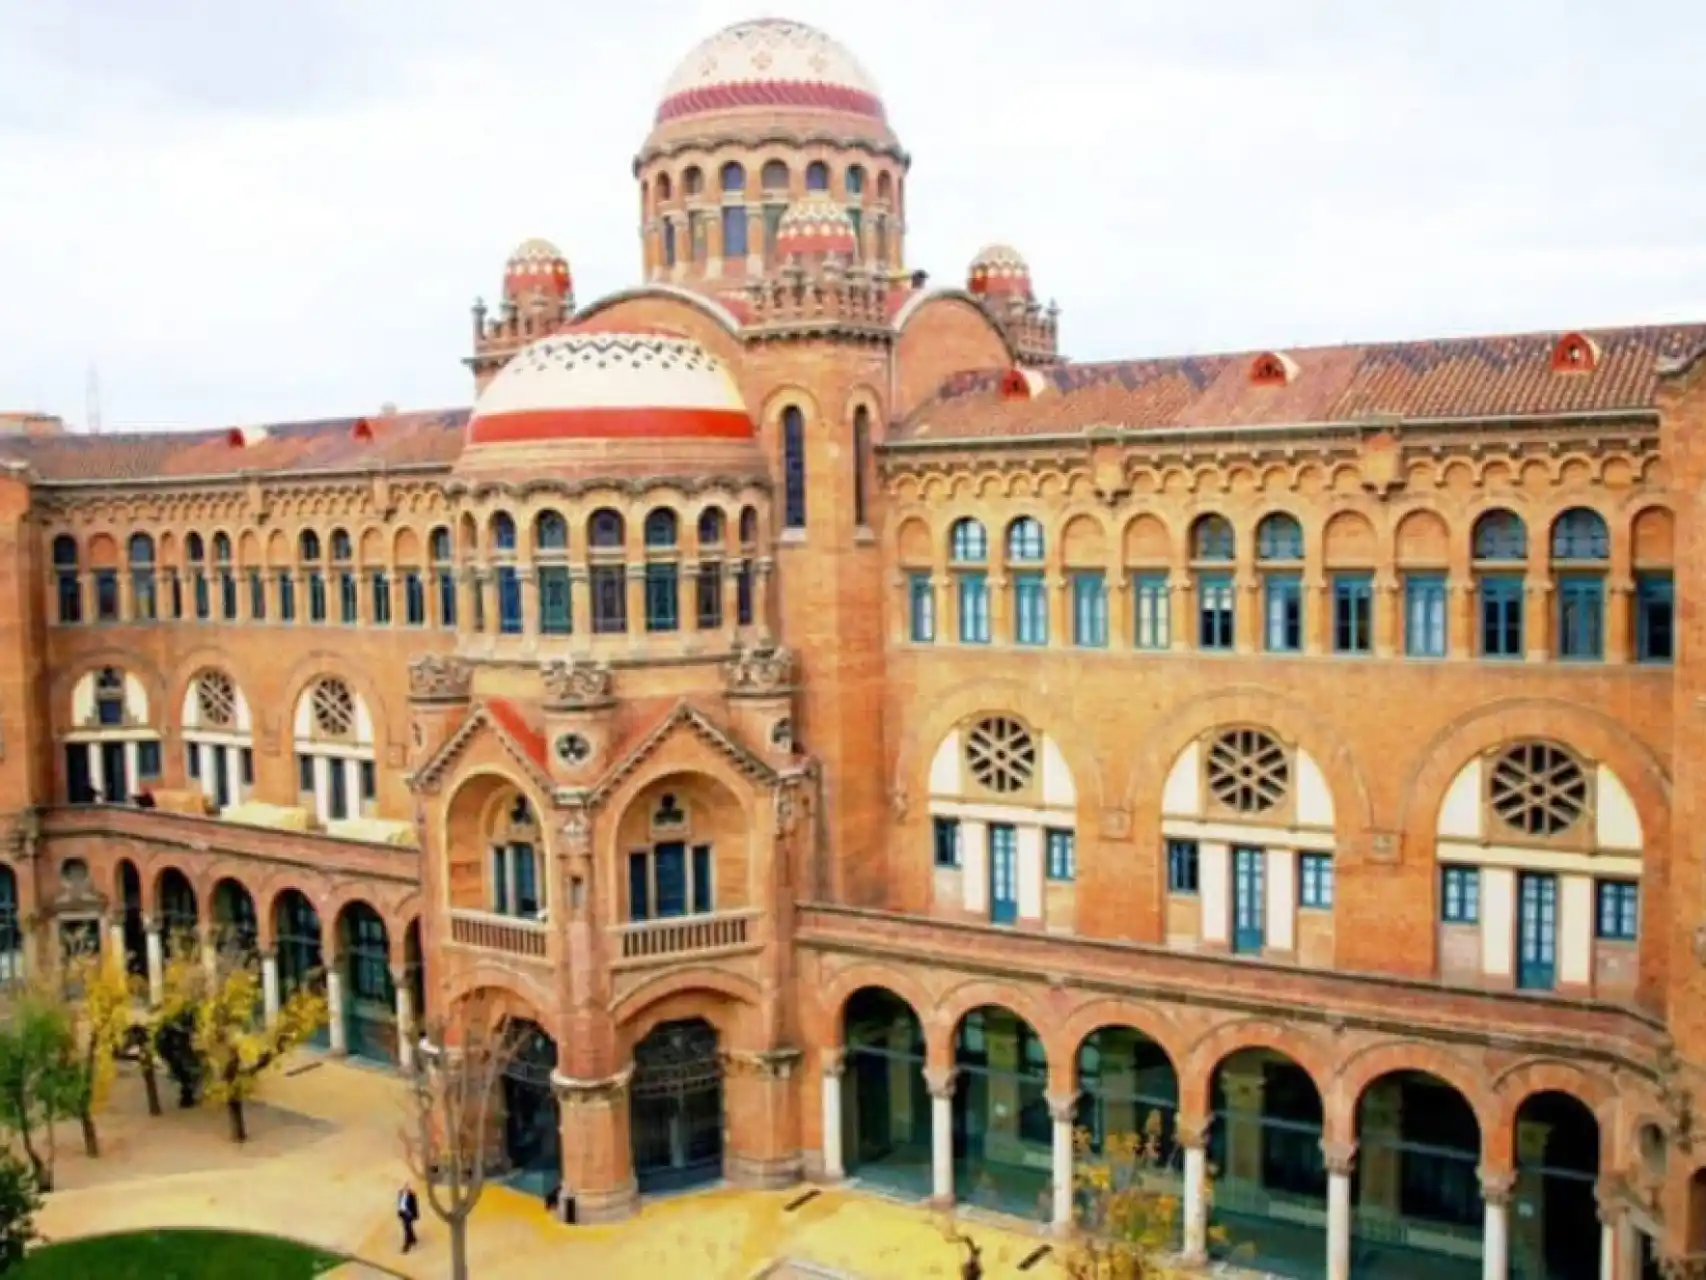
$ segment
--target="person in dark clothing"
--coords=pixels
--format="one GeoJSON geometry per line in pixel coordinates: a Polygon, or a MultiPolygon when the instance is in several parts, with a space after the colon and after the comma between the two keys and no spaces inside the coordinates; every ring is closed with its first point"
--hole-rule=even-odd
{"type": "Polygon", "coordinates": [[[405,1184],[398,1195],[397,1212],[403,1231],[402,1252],[408,1253],[418,1242],[414,1227],[420,1215],[418,1201],[412,1186],[405,1184]]]}

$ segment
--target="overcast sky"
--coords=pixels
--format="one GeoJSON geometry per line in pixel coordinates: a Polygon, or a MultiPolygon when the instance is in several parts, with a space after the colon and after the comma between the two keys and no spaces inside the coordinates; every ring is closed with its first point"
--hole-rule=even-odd
{"type": "Polygon", "coordinates": [[[1063,305],[1062,345],[1076,359],[1706,318],[1706,6],[1681,0],[1047,0],[797,0],[770,10],[726,0],[0,0],[0,409],[41,409],[83,422],[88,368],[98,366],[106,427],[216,425],[467,403],[471,300],[497,297],[503,260],[518,240],[542,234],[568,253],[581,303],[638,279],[637,194],[629,165],[671,69],[698,39],[729,22],[770,12],[820,25],[850,47],[880,84],[894,128],[911,152],[909,265],[955,283],[982,242],[1008,240],[1028,256],[1038,291],[1063,305]]]}

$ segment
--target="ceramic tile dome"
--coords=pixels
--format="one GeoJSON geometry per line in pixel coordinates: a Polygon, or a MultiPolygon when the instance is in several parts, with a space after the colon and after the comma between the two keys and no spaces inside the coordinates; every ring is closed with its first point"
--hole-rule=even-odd
{"type": "Polygon", "coordinates": [[[816,28],[792,21],[769,18],[737,23],[718,32],[696,46],[681,62],[665,86],[655,118],[659,124],[683,117],[744,107],[819,110],[884,119],[884,109],[873,80],[848,50],[816,28]]]}
{"type": "Polygon", "coordinates": [[[1016,249],[1004,244],[992,244],[986,246],[975,255],[968,269],[967,288],[973,293],[1000,296],[1030,296],[1032,290],[1028,266],[1016,249]]]}
{"type": "Polygon", "coordinates": [[[537,340],[516,354],[481,393],[466,430],[469,447],[566,441],[754,440],[754,427],[733,377],[722,362],[688,337],[657,331],[606,331],[581,328],[537,340]]]}
{"type": "Polygon", "coordinates": [[[545,239],[531,238],[522,242],[510,256],[506,263],[503,286],[505,299],[521,300],[538,292],[560,298],[572,294],[572,276],[567,259],[555,245],[545,239]]]}
{"type": "Polygon", "coordinates": [[[831,198],[822,194],[813,194],[790,205],[778,220],[775,247],[778,256],[815,256],[833,253],[848,259],[855,258],[857,249],[855,229],[845,209],[831,198]]]}

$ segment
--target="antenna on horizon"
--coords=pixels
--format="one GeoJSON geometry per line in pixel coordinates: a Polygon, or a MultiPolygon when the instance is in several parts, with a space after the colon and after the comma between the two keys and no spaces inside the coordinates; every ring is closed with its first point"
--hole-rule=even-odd
{"type": "Polygon", "coordinates": [[[102,429],[100,382],[97,364],[91,362],[88,368],[86,383],[86,432],[93,434],[100,434],[102,429]]]}

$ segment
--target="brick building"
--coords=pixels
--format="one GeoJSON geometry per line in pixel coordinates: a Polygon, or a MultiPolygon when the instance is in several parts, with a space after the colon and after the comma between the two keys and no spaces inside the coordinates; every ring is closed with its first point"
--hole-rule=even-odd
{"type": "Polygon", "coordinates": [[[1185,1248],[1200,1252],[1209,1211],[1277,1270],[1299,1275],[1614,1277],[1706,1275],[1706,1156],[1694,1150],[1692,1098],[1706,1061],[1700,861],[1688,855],[1706,678],[1681,659],[1706,641],[1684,570],[1706,463],[1706,324],[1068,364],[1019,252],[992,245],[948,288],[907,263],[907,156],[864,69],[821,32],[768,19],[717,33],[680,64],[635,161],[642,213],[641,284],[581,305],[563,254],[533,239],[508,260],[500,305],[474,310],[473,408],[170,434],[75,436],[27,414],[0,423],[0,791],[10,835],[0,880],[0,962],[14,975],[84,935],[159,983],[164,938],[184,928],[258,949],[269,994],[325,980],[331,1050],[408,1063],[418,1018],[487,992],[530,1036],[506,1087],[502,1163],[524,1185],[565,1181],[583,1220],[625,1215],[640,1195],[721,1177],[753,1184],[841,1178],[1060,1221],[1077,1126],[1092,1139],[1153,1125],[1186,1203],[1185,1248]]]}

